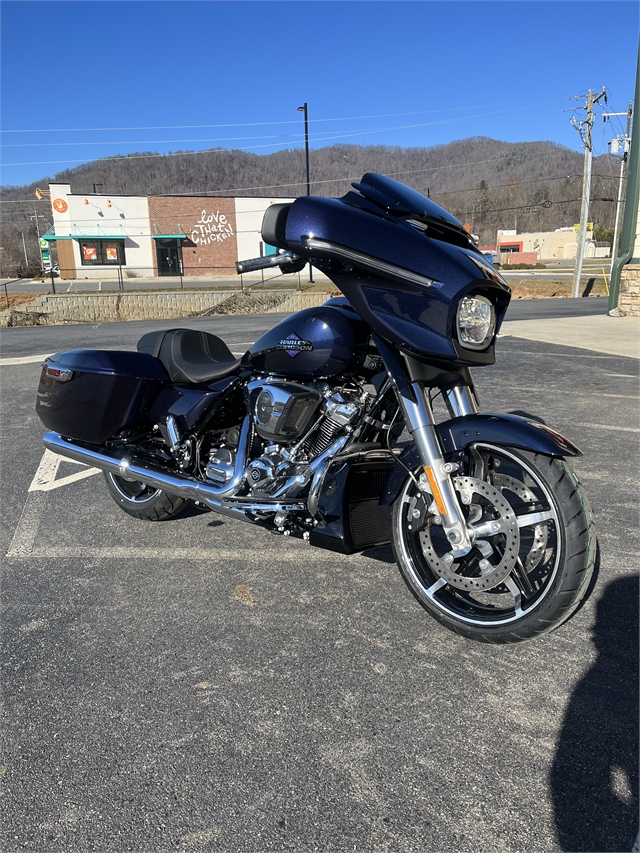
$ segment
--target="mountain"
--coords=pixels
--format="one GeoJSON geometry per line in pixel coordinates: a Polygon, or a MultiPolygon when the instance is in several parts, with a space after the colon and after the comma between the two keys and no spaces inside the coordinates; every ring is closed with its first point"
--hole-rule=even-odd
{"type": "MultiPolygon", "coordinates": [[[[341,196],[369,170],[397,178],[443,205],[481,237],[481,243],[494,244],[497,228],[516,228],[520,231],[540,231],[571,226],[579,220],[584,155],[551,142],[507,143],[485,137],[474,137],[439,146],[404,148],[389,146],[336,145],[310,150],[311,192],[316,195],[341,196]]],[[[39,222],[41,233],[50,223],[50,211],[45,201],[36,201],[35,187],[46,188],[50,182],[70,183],[73,193],[92,193],[94,184],[99,184],[102,195],[196,195],[293,197],[306,194],[305,151],[301,148],[261,155],[225,149],[213,149],[201,152],[178,151],[165,155],[146,152],[93,161],[22,187],[0,187],[3,218],[1,266],[16,262],[22,250],[20,234],[24,232],[30,254],[36,255],[34,207],[46,217],[39,222]]],[[[607,154],[593,159],[591,220],[613,228],[618,185],[619,159],[607,154]]]]}

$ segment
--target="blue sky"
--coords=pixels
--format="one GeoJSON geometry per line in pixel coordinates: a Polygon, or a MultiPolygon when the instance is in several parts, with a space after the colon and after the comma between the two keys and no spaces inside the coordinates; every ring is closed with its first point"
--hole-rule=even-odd
{"type": "MultiPolygon", "coordinates": [[[[29,183],[91,159],[138,152],[161,152],[222,147],[265,153],[304,145],[303,118],[297,107],[308,101],[311,148],[337,143],[430,146],[479,135],[511,142],[549,140],[580,151],[580,138],[571,125],[571,109],[583,105],[587,90],[609,90],[609,111],[624,112],[633,95],[638,47],[638,3],[613,0],[506,2],[339,0],[257,0],[174,2],[170,0],[42,2],[0,2],[2,67],[1,90],[2,185],[29,183]]],[[[595,153],[603,153],[609,140],[623,129],[623,118],[606,127],[600,118],[594,129],[595,153]]]]}

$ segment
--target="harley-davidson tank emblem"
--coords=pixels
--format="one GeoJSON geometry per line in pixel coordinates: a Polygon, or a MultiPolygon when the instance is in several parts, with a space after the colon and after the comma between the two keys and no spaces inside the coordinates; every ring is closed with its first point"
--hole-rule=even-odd
{"type": "Polygon", "coordinates": [[[278,350],[285,350],[291,357],[295,357],[301,352],[308,352],[313,351],[314,347],[310,341],[302,339],[294,333],[288,337],[280,341],[276,348],[278,350]]]}

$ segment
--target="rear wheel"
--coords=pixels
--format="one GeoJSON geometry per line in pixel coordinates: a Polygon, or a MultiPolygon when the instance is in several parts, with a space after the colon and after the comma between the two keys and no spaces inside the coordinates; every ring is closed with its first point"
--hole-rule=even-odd
{"type": "Polygon", "coordinates": [[[152,521],[163,521],[174,517],[180,513],[187,502],[186,500],[138,481],[130,481],[109,472],[103,472],[107,486],[115,502],[128,514],[138,519],[152,521]]]}
{"type": "Polygon", "coordinates": [[[577,478],[564,460],[479,442],[468,449],[459,475],[452,478],[474,543],[469,554],[455,558],[442,529],[428,482],[420,472],[407,479],[393,510],[393,540],[396,559],[406,583],[422,605],[447,628],[475,640],[491,643],[509,643],[525,640],[550,631],[566,620],[585,596],[594,567],[596,543],[591,511],[577,478]]]}

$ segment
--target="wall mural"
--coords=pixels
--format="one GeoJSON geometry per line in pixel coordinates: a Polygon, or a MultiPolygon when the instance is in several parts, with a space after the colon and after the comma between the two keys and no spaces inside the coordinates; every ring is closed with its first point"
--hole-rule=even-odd
{"type": "Polygon", "coordinates": [[[214,213],[208,214],[206,210],[203,210],[200,219],[196,221],[196,226],[191,233],[191,239],[195,244],[208,245],[218,242],[222,242],[234,234],[233,229],[226,216],[218,210],[214,213]]]}

